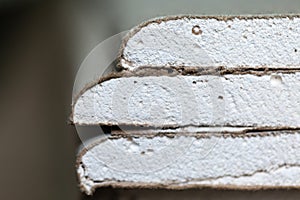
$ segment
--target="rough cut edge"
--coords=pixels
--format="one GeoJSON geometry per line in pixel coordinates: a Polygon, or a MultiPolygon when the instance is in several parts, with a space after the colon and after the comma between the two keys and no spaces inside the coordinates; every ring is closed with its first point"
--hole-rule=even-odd
{"type": "MultiPolygon", "coordinates": [[[[139,125],[147,127],[151,126],[159,128],[163,128],[192,125],[200,127],[215,126],[238,126],[271,128],[275,127],[278,128],[291,127],[295,128],[299,127],[297,120],[299,107],[297,102],[299,87],[299,78],[300,72],[295,74],[288,74],[268,75],[260,77],[252,75],[235,76],[230,74],[220,78],[220,84],[214,82],[215,76],[181,76],[171,77],[167,76],[159,77],[139,77],[115,79],[103,83],[87,91],[77,102],[74,112],[74,120],[77,125],[114,125],[118,126],[131,125],[139,125]],[[138,93],[131,102],[138,102],[138,99],[143,100],[147,106],[156,99],[164,99],[169,96],[164,94],[167,92],[159,89],[165,87],[174,89],[172,93],[183,94],[181,104],[189,106],[179,107],[175,103],[171,105],[168,111],[169,115],[160,114],[161,111],[156,109],[152,118],[150,119],[139,110],[139,104],[131,103],[129,109],[123,105],[129,105],[127,100],[140,84],[150,85],[149,88],[155,88],[150,84],[145,84],[149,81],[160,83],[158,89],[148,90],[146,85],[142,93],[138,93]],[[214,110],[209,107],[211,101],[204,101],[205,97],[209,96],[210,92],[205,89],[206,84],[210,85],[210,83],[215,84],[214,88],[222,88],[210,95],[210,99],[221,99],[216,102],[218,110],[214,110]],[[214,118],[212,122],[210,117],[213,112],[219,114],[220,118],[214,118]],[[193,102],[193,96],[188,96],[190,91],[194,91],[195,102],[193,102]],[[183,82],[175,82],[172,80],[187,80],[187,85],[183,82]],[[153,100],[148,101],[151,95],[154,94],[153,100]],[[274,80],[279,80],[278,85],[274,83],[274,80]],[[130,110],[136,110],[129,116],[130,110]],[[180,113],[178,107],[182,110],[184,114],[180,113]],[[137,116],[141,116],[138,120],[137,116]],[[172,113],[179,113],[176,115],[172,113]],[[158,82],[156,80],[162,80],[158,82]]],[[[168,102],[164,100],[160,103],[168,102]]]]}
{"type": "MultiPolygon", "coordinates": [[[[151,23],[160,23],[165,21],[185,18],[196,19],[214,19],[222,21],[226,21],[236,19],[261,19],[284,18],[290,18],[288,19],[300,18],[300,14],[285,14],[281,15],[237,15],[217,16],[209,15],[205,16],[188,15],[168,16],[164,17],[158,17],[142,23],[130,30],[128,34],[124,38],[122,42],[117,60],[119,61],[116,67],[119,72],[113,72],[100,78],[96,81],[88,84],[75,96],[72,106],[73,107],[80,95],[93,86],[107,80],[114,78],[136,76],[144,76],[155,75],[159,76],[168,74],[173,75],[201,75],[202,70],[206,71],[211,69],[200,66],[196,67],[176,66],[162,67],[164,66],[155,66],[157,72],[148,72],[152,70],[153,66],[141,66],[137,69],[133,70],[133,72],[128,72],[128,68],[123,68],[120,63],[122,58],[124,49],[128,40],[136,33],[142,28],[146,26],[151,23]],[[173,74],[175,70],[177,73],[173,74]],[[161,69],[164,72],[160,72],[161,69]],[[170,73],[170,69],[172,72],[170,73]]],[[[266,66],[254,67],[250,66],[241,68],[231,69],[225,69],[225,66],[220,66],[218,67],[214,66],[212,70],[220,74],[219,75],[232,73],[233,74],[252,74],[263,75],[267,72],[277,72],[300,71],[300,67],[298,68],[270,68],[270,66],[266,66]]],[[[72,111],[69,122],[72,124],[72,111]]],[[[211,73],[211,71],[208,72],[211,73]]]]}
{"type": "MultiPolygon", "coordinates": [[[[130,135],[125,135],[123,134],[118,136],[109,136],[106,138],[97,139],[92,143],[81,150],[78,154],[76,162],[77,173],[77,177],[80,183],[79,185],[80,189],[88,195],[92,195],[97,188],[105,187],[122,188],[147,189],[167,189],[174,190],[195,189],[199,189],[210,188],[214,189],[247,190],[256,190],[279,189],[300,189],[300,185],[290,185],[286,186],[280,185],[239,185],[229,184],[209,183],[210,184],[204,183],[211,180],[216,181],[223,178],[228,178],[237,179],[245,177],[252,177],[258,174],[268,174],[272,177],[272,173],[284,168],[291,168],[295,167],[299,168],[300,166],[296,165],[283,164],[279,166],[275,169],[270,171],[260,170],[254,172],[254,173],[242,175],[237,177],[231,176],[226,176],[219,178],[217,177],[212,179],[202,180],[192,180],[191,183],[187,182],[177,182],[175,181],[163,183],[150,183],[136,182],[113,180],[107,180],[103,182],[96,181],[92,180],[88,177],[83,175],[85,170],[81,160],[84,155],[91,149],[96,146],[100,144],[104,141],[108,139],[115,139],[121,137],[128,138],[129,140],[133,137],[130,135]]],[[[233,137],[243,137],[241,138],[250,137],[261,137],[274,136],[284,134],[298,134],[298,132],[292,131],[287,131],[283,133],[279,131],[267,132],[261,132],[257,131],[259,132],[254,132],[250,135],[240,134],[236,135],[230,134],[222,135],[224,134],[206,134],[206,137],[233,137]]],[[[198,139],[203,137],[190,136],[198,139]]],[[[163,137],[160,135],[156,137],[163,137]]]]}
{"type": "Polygon", "coordinates": [[[231,190],[238,190],[255,191],[259,190],[280,189],[295,189],[300,190],[300,186],[264,186],[260,185],[244,186],[232,185],[226,184],[222,185],[222,184],[217,185],[201,184],[179,185],[173,184],[175,185],[161,184],[150,184],[140,183],[126,182],[110,181],[112,182],[100,183],[94,183],[93,181],[93,185],[89,188],[87,188],[81,184],[79,185],[82,192],[84,192],[88,195],[93,195],[93,194],[97,188],[108,187],[118,188],[131,189],[161,189],[176,190],[197,189],[204,189],[208,188],[212,189],[231,190]]]}
{"type": "MultiPolygon", "coordinates": [[[[126,188],[157,188],[172,189],[176,189],[201,188],[231,189],[240,190],[249,190],[272,189],[300,189],[300,186],[264,186],[260,185],[248,186],[226,185],[193,184],[184,185],[176,184],[149,184],[129,182],[109,181],[103,183],[92,182],[95,184],[89,189],[85,188],[81,183],[80,188],[88,194],[91,194],[96,188],[108,186],[126,188]]],[[[144,26],[150,23],[159,23],[166,20],[174,19],[178,19],[186,17],[195,18],[212,18],[220,20],[231,20],[234,18],[244,19],[265,18],[273,18],[288,17],[290,18],[299,17],[299,15],[283,15],[267,16],[262,16],[210,16],[177,16],[165,18],[160,18],[149,21],[142,24],[137,27],[128,34],[122,45],[119,57],[120,58],[122,57],[122,53],[126,44],[127,40],[130,38],[130,34],[133,34],[138,31],[144,26]]],[[[123,72],[118,73],[114,73],[108,76],[100,78],[100,80],[95,83],[89,84],[78,96],[78,97],[84,92],[94,85],[113,78],[118,78],[124,76],[137,76],[133,73],[123,72]]],[[[255,74],[259,76],[263,74],[271,73],[267,67],[263,66],[260,68],[264,70],[260,71],[253,70],[253,71],[242,70],[239,72],[235,70],[228,73],[246,73],[245,74],[251,73],[255,74]]],[[[175,66],[169,68],[174,69],[181,74],[180,70],[185,67],[178,66],[180,67],[175,66]]],[[[77,161],[77,167],[82,168],[79,157],[77,161]]],[[[87,149],[80,152],[80,157],[87,151],[87,149]]],[[[289,70],[283,69],[284,73],[292,73],[289,70]]],[[[247,135],[241,135],[242,138],[247,135]]],[[[143,74],[140,76],[148,76],[143,74]]],[[[78,174],[79,180],[81,176],[78,174]]],[[[147,69],[147,66],[143,67],[147,69]]],[[[275,72],[278,72],[277,68],[275,72]]],[[[232,135],[228,135],[229,138],[232,135]]],[[[264,173],[263,171],[259,173],[264,173]]],[[[188,75],[188,73],[184,75],[188,75]]],[[[154,74],[148,74],[153,75],[154,74]]]]}
{"type": "Polygon", "coordinates": [[[259,76],[267,74],[271,74],[272,72],[289,73],[300,71],[300,67],[298,68],[277,68],[279,67],[273,68],[269,66],[259,66],[255,67],[249,66],[239,67],[232,69],[225,69],[225,66],[221,66],[217,67],[215,66],[211,68],[199,66],[198,67],[176,66],[170,66],[166,67],[160,66],[141,66],[134,70],[129,72],[127,68],[122,67],[120,63],[122,58],[124,49],[129,39],[142,28],[152,23],[160,23],[165,21],[185,18],[194,19],[215,19],[221,21],[225,21],[236,19],[263,19],[286,18],[292,19],[296,18],[300,18],[300,14],[285,14],[281,15],[233,15],[221,16],[206,15],[201,16],[191,15],[182,15],[174,16],[158,17],[142,23],[130,30],[128,34],[124,38],[121,45],[118,57],[118,63],[116,67],[119,72],[113,72],[109,74],[102,77],[99,77],[98,81],[93,82],[86,85],[75,97],[72,106],[71,104],[72,110],[68,123],[73,124],[73,109],[76,102],[79,97],[87,90],[95,85],[113,78],[137,76],[159,76],[166,75],[170,76],[183,75],[200,75],[208,73],[217,73],[218,75],[229,74],[255,74],[259,76]]]}
{"type": "MultiPolygon", "coordinates": [[[[281,135],[292,134],[300,134],[299,129],[287,129],[279,130],[281,129],[269,130],[262,130],[256,129],[258,130],[251,131],[250,133],[244,134],[243,132],[229,132],[225,133],[219,132],[212,133],[210,132],[202,133],[203,137],[200,136],[196,133],[192,134],[187,132],[182,132],[178,135],[180,136],[184,136],[195,137],[196,139],[207,138],[216,137],[229,138],[227,137],[235,138],[239,138],[260,137],[264,137],[281,135]],[[284,134],[281,132],[284,131],[284,134]]],[[[130,140],[133,138],[137,138],[142,137],[146,138],[161,137],[165,137],[173,138],[174,136],[170,130],[170,132],[166,131],[165,134],[158,134],[160,135],[151,134],[146,136],[144,135],[137,135],[131,134],[131,132],[126,130],[126,133],[122,133],[121,134],[122,130],[117,130],[119,131],[112,131],[110,134],[103,138],[103,137],[99,138],[95,138],[93,142],[91,138],[91,140],[90,144],[81,149],[78,153],[76,164],[78,167],[81,161],[81,157],[88,151],[99,144],[100,144],[106,140],[111,139],[126,138],[130,140]]]]}
{"type": "MultiPolygon", "coordinates": [[[[108,181],[100,183],[92,181],[93,180],[86,179],[85,182],[91,184],[88,186],[81,183],[80,184],[79,186],[82,192],[84,192],[88,195],[92,195],[95,191],[97,188],[108,187],[118,188],[135,189],[163,189],[174,190],[197,189],[204,189],[208,188],[212,189],[233,190],[240,190],[255,191],[259,190],[280,189],[296,189],[300,190],[300,184],[299,186],[295,186],[291,185],[292,186],[266,185],[252,185],[247,186],[224,184],[215,184],[217,185],[210,184],[206,184],[200,183],[202,182],[192,184],[176,183],[155,184],[143,183],[128,182],[124,181],[120,182],[121,181],[108,181]]],[[[263,174],[267,174],[267,172],[259,172],[257,173],[263,174]]],[[[78,179],[80,179],[80,175],[78,173],[78,179]]],[[[79,168],[82,168],[82,165],[80,165],[79,168]]]]}
{"type": "MultiPolygon", "coordinates": [[[[123,39],[117,59],[118,61],[116,67],[117,70],[130,70],[124,66],[123,67],[121,61],[125,62],[130,65],[130,61],[126,60],[123,53],[129,39],[143,28],[152,23],[155,23],[160,24],[161,22],[165,22],[170,20],[174,20],[186,18],[191,19],[214,19],[219,21],[223,21],[225,22],[231,20],[238,19],[243,20],[263,19],[290,18],[288,19],[300,18],[300,14],[261,14],[256,15],[183,15],[163,16],[154,18],[144,22],[134,27],[127,33],[123,39]]],[[[148,67],[146,66],[140,66],[143,67],[148,67]]],[[[245,68],[247,68],[246,65],[245,68]]],[[[250,67],[252,66],[247,66],[250,67]]]]}
{"type": "Polygon", "coordinates": [[[300,67],[291,69],[287,68],[270,68],[266,66],[262,66],[259,68],[251,68],[253,67],[245,68],[227,69],[223,66],[217,67],[211,67],[213,68],[205,67],[200,68],[194,67],[177,66],[169,67],[150,67],[144,66],[132,71],[128,71],[124,70],[119,72],[112,72],[104,76],[100,77],[97,81],[87,84],[75,97],[73,102],[74,102],[71,106],[71,113],[69,117],[68,124],[74,125],[73,117],[74,109],[76,103],[80,96],[85,92],[96,85],[109,80],[124,77],[132,77],[163,76],[168,76],[172,77],[180,75],[187,76],[192,76],[211,75],[222,76],[227,74],[242,75],[249,74],[259,76],[268,75],[272,75],[273,73],[277,73],[288,74],[293,73],[300,72],[300,67]]]}

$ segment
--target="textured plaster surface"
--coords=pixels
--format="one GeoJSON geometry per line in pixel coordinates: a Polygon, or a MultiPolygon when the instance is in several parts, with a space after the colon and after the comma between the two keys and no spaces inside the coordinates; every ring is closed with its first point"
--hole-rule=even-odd
{"type": "Polygon", "coordinates": [[[273,135],[246,137],[220,137],[213,136],[209,138],[200,138],[181,136],[177,136],[172,138],[161,136],[153,138],[140,137],[129,140],[126,138],[110,139],[102,141],[81,155],[80,164],[78,168],[78,172],[82,187],[87,193],[91,193],[94,187],[107,185],[124,186],[139,185],[143,186],[155,185],[165,187],[187,187],[189,186],[198,187],[210,185],[214,186],[255,187],[275,187],[279,186],[294,187],[300,187],[300,134],[296,132],[283,131],[273,135]]]}
{"type": "Polygon", "coordinates": [[[95,188],[100,186],[183,188],[193,187],[256,188],[300,187],[300,134],[298,130],[300,123],[300,75],[299,71],[300,61],[300,16],[275,17],[231,17],[227,18],[207,17],[178,17],[159,19],[141,25],[130,32],[121,49],[120,64],[123,72],[136,72],[143,67],[166,68],[167,74],[140,75],[136,77],[112,77],[87,89],[77,100],[73,109],[73,122],[77,125],[118,125],[121,130],[108,138],[92,141],[92,146],[82,150],[78,158],[77,170],[81,187],[87,194],[91,194],[95,188]],[[213,66],[220,67],[227,72],[221,76],[201,74],[204,67],[212,68],[213,66]],[[139,126],[168,127],[164,129],[153,129],[129,131],[122,130],[122,125],[133,127],[139,126]],[[191,73],[186,69],[199,69],[200,73],[191,73]],[[167,71],[175,69],[179,74],[172,75],[167,71]],[[260,70],[272,69],[273,75],[260,70]],[[250,135],[244,132],[252,130],[250,135]]]}
{"type": "Polygon", "coordinates": [[[272,127],[299,127],[300,123],[300,73],[283,74],[279,74],[262,76],[248,75],[202,76],[183,76],[169,77],[165,76],[155,77],[135,77],[111,79],[95,86],[91,88],[81,95],[75,105],[73,119],[75,124],[94,124],[117,125],[122,124],[152,126],[184,126],[188,125],[201,126],[217,126],[272,127]]]}
{"type": "Polygon", "coordinates": [[[139,28],[135,33],[130,36],[123,49],[121,63],[122,67],[127,69],[134,70],[141,66],[224,66],[228,68],[243,67],[255,67],[266,66],[278,68],[285,67],[299,67],[300,63],[300,39],[299,35],[300,29],[300,18],[296,17],[255,18],[235,18],[228,20],[222,20],[213,18],[191,18],[186,17],[178,19],[174,18],[167,20],[159,20],[151,22],[139,28]]]}

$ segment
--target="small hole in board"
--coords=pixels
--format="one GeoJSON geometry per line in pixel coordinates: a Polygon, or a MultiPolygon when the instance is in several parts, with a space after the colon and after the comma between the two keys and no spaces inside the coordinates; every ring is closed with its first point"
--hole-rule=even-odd
{"type": "Polygon", "coordinates": [[[201,31],[200,26],[196,25],[194,27],[193,25],[192,32],[195,36],[196,35],[202,34],[202,29],[201,31]]]}
{"type": "Polygon", "coordinates": [[[271,75],[270,79],[271,85],[276,86],[282,85],[283,83],[282,77],[280,75],[274,74],[272,75],[271,75]]]}

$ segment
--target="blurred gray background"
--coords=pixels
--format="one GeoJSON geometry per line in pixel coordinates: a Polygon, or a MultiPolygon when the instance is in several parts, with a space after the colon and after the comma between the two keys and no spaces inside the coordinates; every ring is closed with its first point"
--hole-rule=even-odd
{"type": "Polygon", "coordinates": [[[159,190],[115,190],[108,188],[98,190],[94,198],[86,197],[80,193],[77,184],[75,169],[76,152],[80,141],[73,127],[67,124],[69,114],[71,110],[72,88],[76,73],[85,56],[100,42],[113,35],[129,29],[150,18],[166,15],[187,14],[207,15],[242,14],[269,14],[300,13],[300,0],[294,0],[195,0],[122,0],[28,1],[0,1],[1,26],[0,39],[1,48],[0,61],[0,89],[1,93],[0,104],[0,122],[1,126],[0,141],[0,199],[39,199],[43,200],[52,199],[58,200],[97,199],[223,199],[300,199],[300,191],[291,190],[243,191],[224,191],[208,189],[202,190],[175,191],[159,190]]]}

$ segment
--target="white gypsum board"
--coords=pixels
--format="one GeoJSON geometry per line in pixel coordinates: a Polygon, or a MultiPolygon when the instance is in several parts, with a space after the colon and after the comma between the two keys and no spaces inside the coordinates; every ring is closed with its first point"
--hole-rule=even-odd
{"type": "Polygon", "coordinates": [[[267,16],[184,16],[164,17],[151,20],[140,25],[132,29],[125,38],[120,53],[120,67],[124,69],[135,70],[142,66],[156,67],[167,66],[183,66],[192,67],[215,66],[223,66],[227,68],[250,67],[258,68],[262,67],[283,68],[287,67],[292,68],[299,68],[300,62],[300,17],[296,15],[267,16]]]}
{"type": "Polygon", "coordinates": [[[277,131],[273,132],[264,132],[259,135],[246,136],[242,135],[238,136],[212,135],[206,138],[186,136],[179,136],[169,137],[165,136],[147,137],[139,137],[129,138],[125,137],[113,138],[108,138],[98,141],[94,141],[94,144],[81,152],[78,158],[77,170],[81,187],[86,193],[91,194],[95,188],[104,186],[127,187],[155,187],[168,188],[211,187],[243,189],[263,188],[300,187],[300,133],[296,131],[277,131]]]}
{"type": "Polygon", "coordinates": [[[179,127],[191,125],[196,126],[214,126],[249,127],[300,128],[300,72],[293,73],[281,73],[269,74],[258,76],[254,74],[241,74],[239,75],[231,74],[220,76],[209,75],[195,76],[175,76],[171,77],[165,76],[125,77],[115,78],[102,82],[91,87],[81,94],[73,107],[73,123],[79,125],[117,125],[165,127],[179,127]]]}

